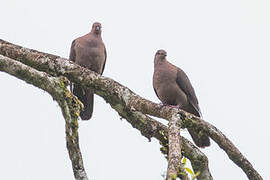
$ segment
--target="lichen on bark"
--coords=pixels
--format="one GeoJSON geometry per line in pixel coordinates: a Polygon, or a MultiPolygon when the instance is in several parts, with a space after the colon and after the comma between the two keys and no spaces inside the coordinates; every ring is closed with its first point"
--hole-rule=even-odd
{"type": "MultiPolygon", "coordinates": [[[[167,127],[162,128],[157,131],[153,128],[144,128],[150,124],[155,124],[161,127],[165,126],[157,123],[150,119],[148,115],[157,117],[169,120],[171,116],[176,113],[180,115],[181,126],[182,128],[191,127],[195,129],[199,129],[202,133],[206,133],[212,139],[225,151],[231,160],[245,172],[249,179],[261,180],[262,178],[250,163],[232,143],[224,134],[211,124],[201,119],[182,110],[154,103],[137,95],[126,87],[109,78],[101,76],[91,71],[81,67],[65,59],[52,55],[25,48],[0,40],[0,54],[14,59],[30,66],[35,69],[56,77],[63,76],[67,78],[71,81],[80,84],[85,87],[94,89],[95,93],[105,99],[119,114],[121,116],[127,119],[131,124],[136,122],[139,124],[134,124],[134,127],[140,130],[145,137],[154,137],[159,139],[166,147],[166,140],[159,132],[163,132],[168,131],[167,127]],[[143,120],[144,121],[139,120],[139,115],[143,120]]],[[[208,168],[208,162],[207,157],[202,154],[193,144],[187,141],[182,136],[182,154],[190,159],[194,170],[201,172],[197,179],[212,179],[211,175],[208,168]],[[188,155],[184,155],[185,152],[188,155]]]]}
{"type": "Polygon", "coordinates": [[[42,89],[49,93],[57,102],[61,108],[62,113],[66,123],[66,137],[67,147],[72,164],[74,175],[77,180],[88,180],[87,175],[84,169],[82,156],[80,150],[78,140],[78,119],[79,113],[82,108],[82,103],[72,94],[68,91],[67,86],[70,82],[66,78],[62,76],[58,77],[53,77],[44,72],[38,71],[28,66],[4,56],[0,55],[0,71],[5,72],[25,81],[26,82],[42,89]]]}

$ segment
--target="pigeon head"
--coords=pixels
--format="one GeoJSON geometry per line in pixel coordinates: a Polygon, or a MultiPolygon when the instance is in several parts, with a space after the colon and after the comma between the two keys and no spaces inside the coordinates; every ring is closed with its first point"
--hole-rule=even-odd
{"type": "Polygon", "coordinates": [[[97,22],[95,22],[92,26],[92,32],[98,35],[101,34],[101,23],[97,22]]]}
{"type": "Polygon", "coordinates": [[[155,58],[161,60],[165,60],[166,56],[167,56],[167,52],[164,50],[158,50],[155,55],[155,58]]]}

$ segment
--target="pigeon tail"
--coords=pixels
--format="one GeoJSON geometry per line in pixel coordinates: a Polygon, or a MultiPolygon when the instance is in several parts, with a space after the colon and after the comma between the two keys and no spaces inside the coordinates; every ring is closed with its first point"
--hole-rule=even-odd
{"type": "Polygon", "coordinates": [[[74,85],[73,94],[77,96],[79,100],[83,103],[84,107],[84,109],[80,112],[80,116],[82,120],[87,120],[91,119],[93,111],[93,105],[94,97],[93,90],[87,89],[85,89],[75,84],[74,85]]]}

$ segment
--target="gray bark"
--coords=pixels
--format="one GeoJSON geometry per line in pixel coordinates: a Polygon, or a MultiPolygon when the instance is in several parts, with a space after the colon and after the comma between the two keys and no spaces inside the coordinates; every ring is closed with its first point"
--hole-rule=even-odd
{"type": "Polygon", "coordinates": [[[67,147],[72,164],[74,175],[76,179],[81,180],[88,180],[83,164],[83,161],[78,141],[78,117],[79,113],[82,108],[81,104],[75,96],[70,93],[66,87],[69,82],[65,77],[53,77],[43,72],[38,71],[30,67],[19,62],[4,56],[0,55],[0,70],[16,77],[26,82],[42,89],[47,92],[56,100],[60,107],[64,118],[66,123],[65,125],[66,129],[66,139],[67,147]]]}
{"type": "Polygon", "coordinates": [[[180,117],[178,116],[171,116],[173,117],[169,120],[168,131],[168,139],[169,143],[168,162],[167,175],[166,179],[169,180],[174,180],[178,177],[179,177],[183,180],[188,180],[188,176],[185,172],[182,165],[181,161],[182,157],[181,149],[181,145],[180,128],[181,126],[177,124],[180,117]]]}
{"type": "MultiPolygon", "coordinates": [[[[143,98],[137,95],[126,87],[111,79],[99,75],[89,70],[83,68],[75,64],[57,56],[48,54],[25,48],[0,40],[0,54],[12,58],[40,71],[44,71],[52,76],[63,76],[74,82],[93,89],[96,94],[104,98],[120,115],[128,120],[135,120],[141,122],[139,125],[135,125],[137,129],[140,129],[150,122],[144,123],[145,119],[152,120],[147,115],[158,117],[169,120],[173,117],[179,117],[178,120],[182,128],[191,127],[196,129],[208,135],[225,151],[232,161],[236,164],[245,172],[249,179],[262,179],[258,172],[253,168],[251,164],[232,143],[230,140],[215,127],[199,118],[182,110],[171,107],[159,105],[143,98]]],[[[194,145],[188,145],[189,143],[182,138],[182,150],[184,153],[191,152],[190,149],[184,149],[188,147],[192,149],[192,153],[187,156],[191,161],[194,171],[201,171],[200,176],[196,179],[202,179],[201,174],[206,178],[203,179],[212,179],[211,175],[208,169],[208,160],[198,149],[194,149],[194,145]],[[201,154],[198,156],[203,162],[193,161],[196,154],[201,154]]],[[[142,134],[149,138],[154,136],[150,134],[143,134],[145,129],[142,128],[142,134]]],[[[163,153],[167,151],[168,145],[164,145],[163,153]]]]}

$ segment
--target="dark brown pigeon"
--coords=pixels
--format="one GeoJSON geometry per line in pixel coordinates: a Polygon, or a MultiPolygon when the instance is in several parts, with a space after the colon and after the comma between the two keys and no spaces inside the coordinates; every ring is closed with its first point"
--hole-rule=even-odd
{"type": "MultiPolygon", "coordinates": [[[[72,42],[69,59],[83,67],[87,68],[99,74],[103,73],[106,61],[106,50],[103,42],[101,36],[101,23],[95,22],[92,26],[91,32],[83,36],[76,39],[72,42]]],[[[88,120],[91,118],[93,110],[93,101],[94,97],[93,90],[84,88],[77,84],[74,84],[73,91],[71,85],[71,90],[73,94],[77,96],[84,106],[84,110],[80,114],[81,120],[88,120]]]]}
{"type": "MultiPolygon", "coordinates": [[[[182,109],[199,117],[201,117],[201,114],[196,95],[194,90],[187,76],[184,71],[167,61],[166,58],[167,53],[163,50],[158,50],[155,56],[154,64],[153,85],[156,94],[161,101],[165,105],[178,106],[182,109]]],[[[210,140],[208,136],[203,134],[199,136],[198,132],[197,132],[192,129],[187,129],[191,135],[193,140],[197,146],[202,147],[210,146],[210,140]]]]}

